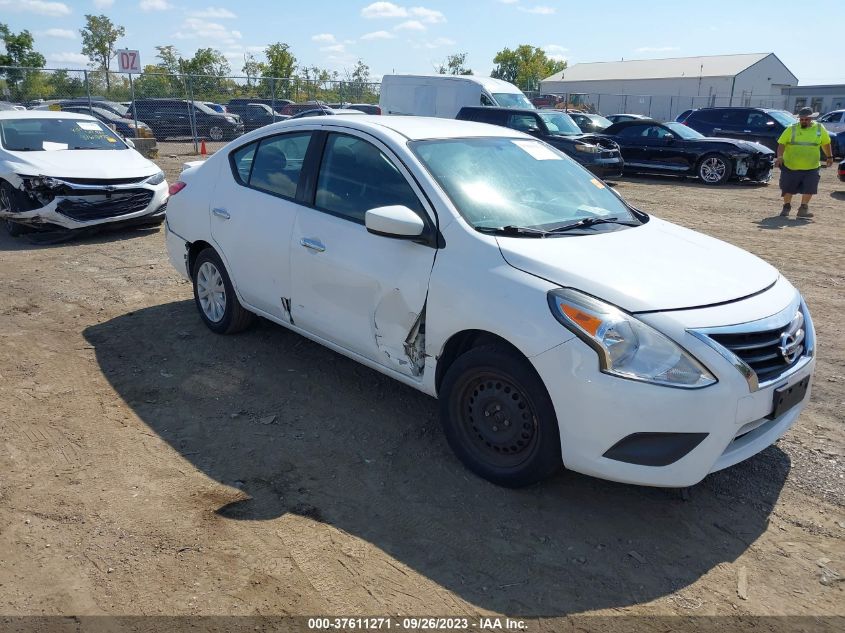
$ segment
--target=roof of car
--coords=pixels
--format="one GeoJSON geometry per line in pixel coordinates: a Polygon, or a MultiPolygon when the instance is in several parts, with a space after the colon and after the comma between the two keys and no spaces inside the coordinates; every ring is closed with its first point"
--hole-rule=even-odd
{"type": "Polygon", "coordinates": [[[85,119],[96,120],[92,115],[65,111],[37,110],[17,111],[0,111],[0,120],[19,119],[85,119]]]}
{"type": "Polygon", "coordinates": [[[601,133],[612,135],[617,131],[629,127],[639,126],[645,124],[652,124],[663,125],[663,123],[653,119],[646,118],[644,119],[638,119],[616,122],[604,129],[601,133]]]}
{"type": "Polygon", "coordinates": [[[269,130],[277,126],[291,129],[295,126],[316,125],[335,126],[339,124],[350,124],[359,129],[372,131],[389,130],[399,134],[410,140],[417,140],[441,138],[484,137],[521,137],[525,135],[508,128],[475,122],[441,118],[416,116],[351,115],[345,112],[336,116],[301,118],[266,126],[260,130],[269,130]]]}

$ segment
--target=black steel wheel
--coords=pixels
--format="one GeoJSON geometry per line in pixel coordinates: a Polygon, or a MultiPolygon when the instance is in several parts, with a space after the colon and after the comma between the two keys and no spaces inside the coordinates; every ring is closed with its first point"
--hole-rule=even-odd
{"type": "Polygon", "coordinates": [[[525,486],[544,479],[561,466],[560,440],[554,408],[541,380],[527,360],[504,347],[484,346],[471,350],[459,357],[448,370],[441,387],[441,419],[447,439],[457,455],[469,469],[496,484],[512,487],[525,486]]]}

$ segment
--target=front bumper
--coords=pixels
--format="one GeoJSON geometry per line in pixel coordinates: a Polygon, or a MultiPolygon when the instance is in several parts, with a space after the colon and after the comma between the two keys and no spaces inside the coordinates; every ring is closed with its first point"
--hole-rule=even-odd
{"type": "Polygon", "coordinates": [[[731,466],[760,452],[776,441],[793,425],[810,398],[815,359],[811,354],[784,376],[752,391],[745,377],[730,362],[689,334],[687,338],[676,338],[717,377],[718,383],[701,389],[677,389],[617,378],[600,372],[595,352],[577,338],[530,359],[547,387],[555,408],[560,432],[563,462],[568,469],[609,480],[649,486],[684,487],[696,484],[709,473],[731,466]],[[605,456],[612,449],[636,433],[656,437],[695,437],[671,460],[654,460],[647,466],[648,456],[633,463],[605,456]],[[811,380],[803,400],[774,419],[768,419],[774,408],[774,391],[780,387],[796,385],[806,378],[811,380]]]}
{"type": "Polygon", "coordinates": [[[73,230],[114,223],[130,223],[136,219],[153,221],[164,213],[168,196],[168,183],[164,181],[156,185],[139,182],[116,184],[83,184],[69,180],[55,179],[62,183],[60,187],[50,190],[45,189],[34,192],[24,191],[22,181],[17,184],[18,204],[12,212],[0,211],[0,218],[36,228],[60,228],[73,230]]]}

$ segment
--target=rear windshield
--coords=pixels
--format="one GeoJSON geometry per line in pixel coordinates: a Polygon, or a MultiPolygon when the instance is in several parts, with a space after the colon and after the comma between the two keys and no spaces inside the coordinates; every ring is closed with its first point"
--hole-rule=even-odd
{"type": "Polygon", "coordinates": [[[0,120],[0,144],[4,149],[12,151],[51,151],[74,150],[123,150],[128,148],[117,135],[98,121],[92,120],[46,118],[41,119],[28,119],[0,120]]]}

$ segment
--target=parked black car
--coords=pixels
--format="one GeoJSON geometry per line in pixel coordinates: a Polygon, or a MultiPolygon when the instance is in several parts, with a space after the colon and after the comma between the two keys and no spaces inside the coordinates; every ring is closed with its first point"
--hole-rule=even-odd
{"type": "Polygon", "coordinates": [[[717,107],[713,108],[701,108],[692,111],[682,123],[706,136],[725,138],[733,138],[760,143],[773,150],[777,150],[777,140],[787,127],[798,121],[793,115],[783,110],[751,107],[717,107]]]}
{"type": "Polygon", "coordinates": [[[838,170],[838,178],[839,176],[840,181],[845,182],[845,160],[844,160],[839,163],[838,170]]]}
{"type": "Polygon", "coordinates": [[[364,113],[355,109],[335,109],[327,107],[319,107],[301,111],[287,118],[294,119],[317,116],[342,115],[347,115],[351,114],[356,115],[363,115],[364,113]]]}
{"type": "Polygon", "coordinates": [[[569,115],[580,129],[585,133],[600,133],[612,124],[612,122],[600,115],[571,110],[564,111],[569,115]]]}
{"type": "Polygon", "coordinates": [[[351,103],[333,103],[328,106],[334,109],[351,109],[358,110],[366,114],[377,115],[381,115],[382,111],[379,105],[375,104],[351,103]]]}
{"type": "Polygon", "coordinates": [[[58,110],[84,114],[88,114],[93,116],[105,124],[114,128],[116,132],[125,138],[153,138],[153,131],[143,121],[138,121],[137,130],[134,121],[120,116],[109,110],[93,105],[89,108],[89,105],[76,105],[72,103],[69,105],[62,105],[61,103],[38,106],[34,110],[58,110]]]}
{"type": "Polygon", "coordinates": [[[638,114],[621,113],[617,114],[613,114],[607,115],[604,117],[611,122],[615,123],[623,121],[650,119],[649,116],[638,114]]]}
{"type": "Polygon", "coordinates": [[[132,119],[134,110],[138,120],[144,122],[151,127],[156,138],[160,140],[170,137],[193,137],[193,126],[196,126],[197,137],[220,141],[233,139],[243,134],[245,126],[236,115],[218,113],[198,101],[150,98],[152,99],[135,99],[126,116],[132,119]]]}
{"type": "Polygon", "coordinates": [[[241,105],[240,104],[234,105],[230,103],[227,107],[229,113],[234,114],[239,116],[243,122],[245,131],[251,131],[272,123],[284,120],[291,117],[274,112],[270,106],[262,103],[252,103],[241,105]]]}
{"type": "Polygon", "coordinates": [[[621,176],[623,169],[623,161],[618,145],[602,136],[584,134],[568,115],[558,110],[535,110],[468,106],[461,109],[456,118],[502,126],[525,132],[548,143],[571,157],[595,174],[603,178],[621,176]]]}
{"type": "MultiPolygon", "coordinates": [[[[91,106],[107,110],[118,116],[125,116],[128,110],[128,108],[120,103],[108,100],[102,97],[91,97],[90,102],[91,106]]],[[[86,97],[65,99],[46,101],[31,109],[36,109],[41,106],[58,103],[64,109],[70,106],[89,106],[89,99],[86,97]]]]}
{"type": "Polygon", "coordinates": [[[765,183],[771,178],[775,153],[767,147],[756,143],[726,138],[708,138],[678,122],[663,123],[653,120],[636,120],[617,123],[607,128],[603,133],[620,145],[626,172],[657,173],[684,176],[698,176],[705,184],[714,185],[723,184],[731,178],[746,179],[765,183]]]}

